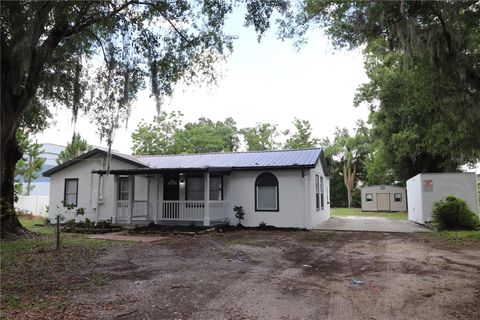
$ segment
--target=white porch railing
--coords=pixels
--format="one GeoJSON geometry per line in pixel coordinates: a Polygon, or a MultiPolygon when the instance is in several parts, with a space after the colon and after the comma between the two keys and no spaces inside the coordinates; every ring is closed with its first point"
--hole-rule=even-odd
{"type": "MultiPolygon", "coordinates": [[[[148,201],[134,201],[133,205],[132,218],[139,217],[148,217],[149,209],[148,201]]],[[[129,219],[130,211],[130,201],[128,200],[118,200],[117,203],[117,214],[116,219],[119,220],[127,220],[129,219]]]]}
{"type": "Polygon", "coordinates": [[[161,210],[158,215],[158,220],[185,221],[203,221],[204,215],[204,201],[159,201],[159,210],[161,210]]]}
{"type": "Polygon", "coordinates": [[[117,220],[128,220],[129,214],[129,202],[131,201],[125,200],[118,200],[117,203],[117,217],[116,215],[117,220]]]}
{"type": "MultiPolygon", "coordinates": [[[[180,221],[203,221],[205,214],[205,201],[197,201],[189,200],[187,201],[159,201],[158,205],[157,220],[180,221]]],[[[209,212],[210,220],[226,220],[228,216],[227,209],[227,203],[223,201],[210,201],[209,212]]]]}
{"type": "MultiPolygon", "coordinates": [[[[155,203],[150,203],[147,201],[137,201],[139,200],[133,202],[132,218],[143,217],[148,217],[152,218],[156,221],[204,221],[205,215],[205,201],[196,201],[192,200],[186,201],[158,201],[157,212],[155,212],[155,203]]],[[[209,221],[220,221],[228,219],[228,204],[224,201],[209,201],[209,221]]],[[[117,200],[117,220],[129,220],[130,216],[130,200],[117,200]]]]}

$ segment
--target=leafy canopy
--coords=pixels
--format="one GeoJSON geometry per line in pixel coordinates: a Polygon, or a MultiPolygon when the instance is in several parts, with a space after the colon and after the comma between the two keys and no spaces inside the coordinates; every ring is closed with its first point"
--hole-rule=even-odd
{"type": "Polygon", "coordinates": [[[82,139],[79,133],[75,133],[73,137],[71,142],[67,144],[66,148],[58,154],[57,163],[61,164],[75,158],[84,153],[92,150],[92,146],[88,144],[88,142],[84,139],[82,139]]]}
{"type": "Polygon", "coordinates": [[[312,136],[312,128],[311,123],[307,120],[302,120],[295,118],[293,122],[295,129],[294,133],[286,140],[284,147],[287,149],[301,149],[317,147],[319,143],[319,139],[312,136]]]}
{"type": "Polygon", "coordinates": [[[214,122],[206,118],[201,118],[196,122],[188,123],[182,126],[182,118],[183,114],[179,112],[171,112],[170,114],[163,112],[160,117],[156,117],[153,123],[148,124],[144,122],[140,123],[132,134],[133,146],[133,152],[136,154],[169,154],[198,153],[232,151],[237,150],[239,145],[238,130],[235,122],[232,118],[228,118],[223,121],[214,122]]]}

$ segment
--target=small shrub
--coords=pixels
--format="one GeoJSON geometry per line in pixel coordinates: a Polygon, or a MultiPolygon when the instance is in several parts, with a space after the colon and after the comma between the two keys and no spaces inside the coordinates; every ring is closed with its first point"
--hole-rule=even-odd
{"type": "Polygon", "coordinates": [[[86,218],[85,217],[84,226],[87,228],[93,228],[94,226],[94,224],[90,219],[86,218]]]}
{"type": "Polygon", "coordinates": [[[242,226],[242,220],[244,220],[245,211],[244,210],[242,206],[234,206],[233,211],[234,209],[235,215],[235,216],[239,221],[237,225],[240,226],[242,226]]]}
{"type": "Polygon", "coordinates": [[[76,227],[76,223],[75,219],[71,219],[69,220],[65,223],[66,228],[67,227],[73,228],[76,227]]]}
{"type": "Polygon", "coordinates": [[[265,222],[263,221],[262,220],[259,224],[259,229],[263,229],[262,230],[266,229],[267,226],[265,222]]]}
{"type": "Polygon", "coordinates": [[[111,223],[112,222],[106,221],[99,221],[95,226],[96,228],[101,229],[108,229],[112,228],[111,223]]]}
{"type": "Polygon", "coordinates": [[[437,226],[439,230],[456,229],[475,230],[479,225],[479,218],[470,208],[464,200],[451,196],[449,196],[444,199],[437,202],[434,205],[432,216],[433,221],[437,226]]]}

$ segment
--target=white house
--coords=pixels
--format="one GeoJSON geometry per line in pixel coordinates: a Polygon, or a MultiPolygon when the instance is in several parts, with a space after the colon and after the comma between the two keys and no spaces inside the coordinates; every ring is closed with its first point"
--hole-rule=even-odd
{"type": "Polygon", "coordinates": [[[361,188],[361,199],[362,211],[374,211],[397,212],[403,212],[407,211],[407,204],[406,193],[405,188],[397,186],[385,185],[375,185],[371,186],[368,186],[361,188]]]}
{"type": "Polygon", "coordinates": [[[479,213],[478,197],[477,182],[475,173],[421,173],[407,180],[408,204],[408,219],[418,223],[423,224],[432,220],[432,212],[434,203],[439,201],[451,195],[463,199],[475,213],[479,213]]]}
{"type": "Polygon", "coordinates": [[[67,214],[67,219],[76,218],[72,213],[67,213],[62,201],[85,209],[85,217],[93,221],[111,221],[118,224],[144,224],[152,222],[159,224],[183,224],[210,225],[228,222],[234,224],[238,223],[233,210],[233,206],[243,206],[246,213],[243,224],[247,226],[258,226],[261,222],[278,227],[311,228],[330,217],[329,192],[329,175],[322,149],[287,150],[272,151],[149,156],[132,156],[113,152],[108,173],[105,150],[97,148],[47,171],[43,175],[50,177],[50,208],[49,213],[51,220],[58,213],[67,214]]]}

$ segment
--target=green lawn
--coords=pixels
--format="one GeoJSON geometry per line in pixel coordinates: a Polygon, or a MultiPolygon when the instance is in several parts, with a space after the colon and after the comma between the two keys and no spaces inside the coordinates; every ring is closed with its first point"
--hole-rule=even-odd
{"type": "Polygon", "coordinates": [[[407,220],[408,217],[406,212],[395,212],[391,213],[387,212],[366,212],[368,211],[363,212],[360,208],[331,208],[331,217],[345,217],[349,216],[368,217],[380,217],[392,219],[397,220],[407,220]]]}
{"type": "Polygon", "coordinates": [[[477,230],[473,231],[441,231],[435,234],[437,235],[441,238],[446,239],[473,239],[480,240],[480,230],[477,230]]]}
{"type": "Polygon", "coordinates": [[[34,232],[42,234],[46,234],[49,235],[54,234],[55,230],[53,226],[44,226],[46,218],[39,217],[35,217],[21,216],[20,218],[19,216],[20,223],[27,229],[34,232]],[[39,226],[35,224],[44,224],[41,226],[39,226]]]}
{"type": "MultiPolygon", "coordinates": [[[[27,238],[11,241],[2,241],[0,247],[0,256],[1,258],[0,265],[2,269],[13,261],[19,256],[26,254],[50,251],[54,250],[56,245],[55,236],[55,226],[37,226],[34,224],[43,224],[46,218],[22,216],[19,219],[21,224],[27,229],[36,233],[39,236],[32,238],[27,238]]],[[[83,247],[92,249],[104,247],[111,245],[110,241],[97,240],[87,238],[86,235],[78,234],[70,234],[62,233],[61,238],[62,248],[73,247],[83,247]]]]}

